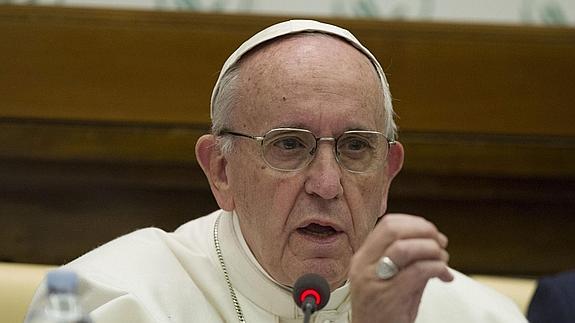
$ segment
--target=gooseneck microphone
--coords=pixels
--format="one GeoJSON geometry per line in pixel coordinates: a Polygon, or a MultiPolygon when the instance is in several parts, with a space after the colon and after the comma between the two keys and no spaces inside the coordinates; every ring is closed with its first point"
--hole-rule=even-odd
{"type": "Polygon", "coordinates": [[[293,296],[295,303],[301,308],[304,313],[304,323],[308,323],[312,313],[321,309],[329,302],[330,292],[329,286],[326,280],[318,274],[308,273],[297,279],[294,285],[293,296]]]}

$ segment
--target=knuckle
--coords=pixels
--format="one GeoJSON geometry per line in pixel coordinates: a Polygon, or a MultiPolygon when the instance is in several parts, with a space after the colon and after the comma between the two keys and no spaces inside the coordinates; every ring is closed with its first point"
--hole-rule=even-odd
{"type": "Polygon", "coordinates": [[[426,270],[424,265],[420,262],[417,262],[412,265],[412,270],[415,276],[420,277],[421,277],[425,276],[426,270]]]}
{"type": "Polygon", "coordinates": [[[385,216],[380,220],[379,226],[380,226],[382,230],[382,234],[386,236],[390,241],[394,241],[398,239],[400,234],[399,230],[395,225],[393,220],[391,220],[385,216]]]}
{"type": "Polygon", "coordinates": [[[417,262],[412,265],[413,274],[417,277],[424,279],[429,279],[433,277],[439,276],[446,266],[436,261],[431,261],[429,262],[417,262]]]}
{"type": "Polygon", "coordinates": [[[405,255],[409,254],[410,250],[409,246],[407,242],[403,240],[397,240],[390,246],[389,250],[392,255],[405,255]]]}
{"type": "Polygon", "coordinates": [[[430,222],[429,222],[424,226],[422,228],[422,233],[425,237],[432,238],[437,241],[439,242],[440,238],[440,233],[436,226],[430,222]]]}
{"type": "Polygon", "coordinates": [[[441,256],[442,260],[446,262],[446,263],[449,262],[450,256],[448,252],[444,250],[442,250],[441,256]]]}
{"type": "Polygon", "coordinates": [[[380,226],[385,227],[392,227],[393,220],[393,216],[388,214],[380,218],[379,223],[380,226]]]}
{"type": "Polygon", "coordinates": [[[440,233],[439,232],[436,226],[432,223],[426,220],[424,221],[426,222],[425,225],[424,232],[430,236],[436,236],[440,233]]]}
{"type": "Polygon", "coordinates": [[[430,257],[434,259],[442,259],[443,257],[443,250],[437,247],[435,247],[430,250],[430,257]]]}

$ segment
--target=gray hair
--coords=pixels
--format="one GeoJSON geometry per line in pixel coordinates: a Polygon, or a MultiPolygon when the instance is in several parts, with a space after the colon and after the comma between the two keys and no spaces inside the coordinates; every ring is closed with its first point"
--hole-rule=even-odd
{"type": "Polygon", "coordinates": [[[229,68],[220,80],[220,87],[215,97],[212,109],[212,122],[211,131],[217,138],[217,144],[221,152],[225,155],[231,153],[233,146],[232,137],[228,136],[219,136],[226,128],[230,127],[232,111],[234,104],[237,100],[239,95],[238,90],[238,81],[240,70],[240,62],[238,62],[229,68]]]}
{"type": "MultiPolygon", "coordinates": [[[[212,125],[211,130],[214,135],[218,136],[217,143],[222,153],[227,154],[231,153],[233,146],[232,138],[228,136],[219,136],[223,130],[230,126],[233,107],[235,102],[239,100],[239,86],[238,81],[242,59],[240,59],[224,72],[224,74],[220,77],[219,86],[216,90],[214,97],[212,108],[212,125]]],[[[394,120],[394,115],[391,93],[387,82],[384,76],[380,76],[384,99],[384,133],[388,139],[395,140],[397,133],[397,126],[394,120]]],[[[318,32],[304,32],[292,35],[289,37],[314,36],[323,36],[333,38],[339,38],[339,37],[318,32]]],[[[266,42],[269,43],[287,37],[285,36],[266,42]]],[[[261,46],[258,46],[249,52],[255,52],[261,46]]],[[[375,70],[379,74],[377,67],[374,65],[375,70]]]]}

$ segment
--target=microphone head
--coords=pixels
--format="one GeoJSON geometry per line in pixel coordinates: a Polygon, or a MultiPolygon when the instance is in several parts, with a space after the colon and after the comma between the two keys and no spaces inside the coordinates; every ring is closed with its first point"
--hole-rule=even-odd
{"type": "Polygon", "coordinates": [[[312,296],[315,300],[316,307],[316,311],[321,309],[328,303],[330,296],[330,289],[328,284],[326,280],[321,276],[317,274],[312,273],[308,273],[303,275],[295,281],[293,292],[293,297],[296,304],[301,308],[303,302],[308,296],[312,296]]]}

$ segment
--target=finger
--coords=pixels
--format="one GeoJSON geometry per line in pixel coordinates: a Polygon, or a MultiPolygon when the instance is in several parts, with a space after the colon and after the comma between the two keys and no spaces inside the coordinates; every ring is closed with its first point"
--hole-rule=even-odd
{"type": "Polygon", "coordinates": [[[444,249],[441,246],[436,240],[430,239],[403,239],[394,241],[385,251],[384,254],[390,258],[399,268],[404,268],[417,261],[426,260],[438,260],[443,262],[447,265],[449,258],[448,252],[444,249]]]}
{"type": "Polygon", "coordinates": [[[448,244],[448,240],[447,236],[440,232],[439,233],[439,243],[442,248],[447,248],[448,244]]]}
{"type": "Polygon", "coordinates": [[[401,239],[420,238],[430,238],[438,241],[439,245],[447,244],[447,237],[439,231],[435,225],[431,222],[422,217],[405,214],[388,214],[381,218],[380,223],[375,227],[374,232],[381,235],[385,234],[385,238],[390,242],[401,239]]]}
{"type": "Polygon", "coordinates": [[[415,290],[418,288],[417,284],[421,284],[419,287],[424,287],[428,280],[432,278],[437,278],[445,282],[450,282],[455,278],[446,264],[442,261],[434,260],[423,260],[413,263],[399,271],[396,277],[398,285],[411,286],[415,290]]]}
{"type": "Polygon", "coordinates": [[[366,239],[363,245],[358,251],[358,256],[365,265],[377,261],[383,254],[390,244],[397,240],[415,238],[427,238],[435,240],[441,245],[447,245],[447,238],[437,230],[436,226],[423,218],[415,216],[403,214],[389,214],[382,217],[371,234],[366,239]]]}

